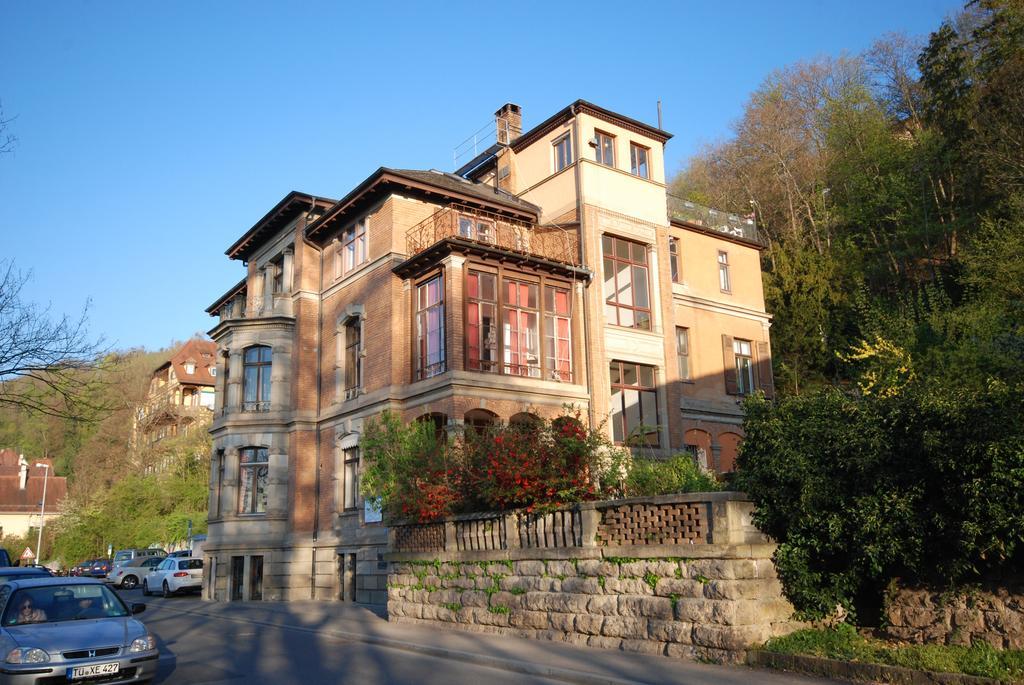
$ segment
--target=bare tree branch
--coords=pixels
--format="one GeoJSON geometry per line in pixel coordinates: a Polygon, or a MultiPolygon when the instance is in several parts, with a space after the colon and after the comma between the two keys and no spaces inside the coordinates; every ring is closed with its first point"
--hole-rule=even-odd
{"type": "Polygon", "coordinates": [[[12,260],[0,261],[0,404],[72,420],[94,420],[97,413],[106,409],[96,390],[104,383],[105,369],[102,357],[108,352],[101,340],[91,341],[86,330],[88,302],[78,317],[63,315],[58,319],[51,317],[49,307],[43,308],[22,299],[22,290],[31,276],[16,269],[12,260]]]}

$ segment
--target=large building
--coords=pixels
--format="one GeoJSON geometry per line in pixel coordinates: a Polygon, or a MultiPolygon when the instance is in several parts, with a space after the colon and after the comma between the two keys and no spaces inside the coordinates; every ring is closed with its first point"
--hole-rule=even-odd
{"type": "MultiPolygon", "coordinates": [[[[32,531],[37,531],[44,516],[47,524],[61,515],[67,492],[67,483],[64,477],[54,475],[52,459],[36,459],[30,463],[25,457],[10,449],[1,449],[0,454],[0,536],[23,536],[32,531]],[[45,482],[45,508],[42,502],[45,482]]],[[[34,552],[35,543],[33,539],[32,544],[34,552]]]]}
{"type": "Polygon", "coordinates": [[[717,472],[732,470],[740,435],[740,398],[758,388],[770,393],[769,317],[764,308],[755,223],[671,198],[666,191],[664,158],[668,132],[578,100],[524,133],[519,106],[508,104],[496,112],[496,143],[454,173],[380,168],[339,200],[290,192],[228,249],[227,256],[246,265],[247,275],[207,310],[220,321],[209,333],[219,348],[207,562],[210,572],[207,599],[318,598],[383,603],[386,530],[357,494],[362,422],[386,409],[443,427],[557,415],[567,403],[580,407],[616,441],[657,456],[688,450],[717,472]]]}

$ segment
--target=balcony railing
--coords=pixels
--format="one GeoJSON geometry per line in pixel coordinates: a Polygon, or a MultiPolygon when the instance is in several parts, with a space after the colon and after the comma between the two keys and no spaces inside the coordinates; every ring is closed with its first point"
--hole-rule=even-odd
{"type": "Polygon", "coordinates": [[[522,222],[488,212],[453,204],[440,210],[407,231],[407,244],[410,255],[415,255],[446,239],[455,239],[571,265],[578,265],[578,233],[571,230],[522,222]]]}
{"type": "Polygon", "coordinates": [[[726,235],[754,242],[759,243],[755,218],[733,214],[711,208],[668,194],[668,212],[670,218],[693,224],[726,235]]]}

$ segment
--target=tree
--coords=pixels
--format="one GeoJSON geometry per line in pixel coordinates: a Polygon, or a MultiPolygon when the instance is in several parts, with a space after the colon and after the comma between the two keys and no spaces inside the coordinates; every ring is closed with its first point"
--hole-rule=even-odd
{"type": "Polygon", "coordinates": [[[12,151],[17,140],[16,137],[11,134],[6,133],[7,128],[12,119],[5,119],[3,111],[2,104],[0,104],[0,155],[8,153],[12,151]]]}
{"type": "Polygon", "coordinates": [[[94,341],[89,337],[86,328],[88,304],[78,317],[63,315],[55,321],[51,318],[49,308],[41,308],[33,303],[22,301],[22,291],[30,276],[16,269],[12,260],[0,261],[0,406],[13,406],[31,411],[72,420],[91,420],[101,407],[92,391],[103,376],[93,372],[104,369],[102,340],[94,341]]]}

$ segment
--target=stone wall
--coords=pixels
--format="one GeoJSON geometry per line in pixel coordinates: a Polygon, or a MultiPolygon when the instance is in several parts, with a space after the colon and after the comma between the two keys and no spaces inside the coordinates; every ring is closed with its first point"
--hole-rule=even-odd
{"type": "Polygon", "coordinates": [[[886,631],[890,638],[921,644],[969,645],[976,641],[984,641],[999,649],[1024,649],[1024,582],[1005,583],[1002,587],[991,587],[954,594],[942,593],[927,589],[899,588],[887,596],[886,611],[886,631]]]}
{"type": "Polygon", "coordinates": [[[770,558],[774,548],[749,524],[750,504],[737,493],[707,493],[627,502],[591,503],[563,516],[526,516],[458,517],[431,528],[405,532],[400,525],[392,528],[387,612],[391,621],[439,624],[455,628],[569,642],[584,645],[723,662],[742,662],[746,649],[801,626],[791,620],[792,607],[784,598],[770,558]],[[597,532],[621,523],[630,506],[637,512],[634,523],[642,521],[654,531],[651,545],[636,537],[635,544],[611,544],[597,532]],[[470,548],[466,531],[481,530],[469,539],[488,539],[503,549],[470,548]],[[704,538],[656,534],[674,526],[686,530],[701,530],[704,538]],[[652,524],[650,512],[661,507],[666,513],[663,522],[652,524]],[[691,540],[684,544],[657,544],[661,538],[691,540]],[[540,534],[522,535],[527,524],[543,529],[540,534]],[[704,512],[695,528],[691,511],[704,512]],[[401,541],[420,551],[395,549],[401,541]],[[431,544],[440,549],[421,551],[431,544]]]}

